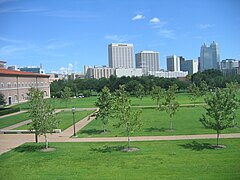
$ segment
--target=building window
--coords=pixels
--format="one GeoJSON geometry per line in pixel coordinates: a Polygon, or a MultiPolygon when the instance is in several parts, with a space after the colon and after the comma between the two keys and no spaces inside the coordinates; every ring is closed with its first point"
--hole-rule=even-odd
{"type": "Polygon", "coordinates": [[[14,83],[14,87],[16,88],[17,87],[17,83],[14,83]]]}
{"type": "Polygon", "coordinates": [[[22,100],[24,100],[24,94],[20,95],[22,96],[22,100]]]}
{"type": "Polygon", "coordinates": [[[18,96],[16,94],[14,97],[14,102],[18,102],[18,96]]]}
{"type": "Polygon", "coordinates": [[[1,88],[4,88],[4,83],[1,83],[1,88]]]}
{"type": "Polygon", "coordinates": [[[7,84],[9,89],[10,87],[11,89],[11,83],[10,82],[7,84]]]}

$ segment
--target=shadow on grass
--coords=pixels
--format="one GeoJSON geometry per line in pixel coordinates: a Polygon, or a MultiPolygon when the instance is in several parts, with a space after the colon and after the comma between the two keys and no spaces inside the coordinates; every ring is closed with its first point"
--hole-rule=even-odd
{"type": "Polygon", "coordinates": [[[186,149],[190,149],[196,151],[201,151],[205,149],[213,149],[215,148],[211,147],[212,145],[208,143],[200,143],[196,141],[193,141],[190,143],[178,145],[186,149]]]}
{"type": "Polygon", "coordinates": [[[95,135],[103,133],[103,130],[92,129],[89,129],[85,130],[81,130],[80,133],[82,134],[95,135]]]}
{"type": "Polygon", "coordinates": [[[150,132],[167,132],[171,130],[168,128],[157,128],[151,127],[149,128],[145,128],[145,131],[150,132]]]}
{"type": "Polygon", "coordinates": [[[124,146],[102,146],[104,147],[95,148],[91,148],[91,151],[102,153],[111,153],[115,151],[119,151],[119,152],[124,149],[124,146]]]}
{"type": "Polygon", "coordinates": [[[22,145],[14,149],[14,151],[19,152],[35,152],[40,150],[44,148],[45,147],[44,144],[36,144],[38,145],[34,144],[25,144],[23,145],[22,145]]]}

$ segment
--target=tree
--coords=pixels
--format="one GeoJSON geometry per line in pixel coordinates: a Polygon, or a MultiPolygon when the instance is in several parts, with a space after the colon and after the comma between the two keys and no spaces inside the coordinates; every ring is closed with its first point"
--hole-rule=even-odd
{"type": "Polygon", "coordinates": [[[165,97],[165,102],[163,102],[163,109],[169,114],[170,122],[170,130],[172,130],[172,119],[176,112],[179,106],[178,101],[177,103],[175,93],[177,89],[177,85],[172,85],[172,87],[171,85],[167,91],[166,90],[165,97]]]}
{"type": "Polygon", "coordinates": [[[226,87],[230,97],[229,97],[231,101],[232,105],[232,127],[235,127],[235,111],[239,106],[240,101],[239,100],[236,96],[236,95],[238,91],[239,86],[238,83],[234,83],[230,82],[232,83],[226,83],[226,87]]]}
{"type": "Polygon", "coordinates": [[[140,100],[142,104],[142,100],[145,94],[144,87],[139,83],[135,88],[135,96],[140,99],[140,100]]]}
{"type": "Polygon", "coordinates": [[[191,101],[195,102],[194,103],[194,107],[196,103],[196,100],[199,96],[200,98],[200,91],[199,87],[197,87],[195,83],[192,83],[189,87],[189,91],[191,94],[191,101]]]}
{"type": "Polygon", "coordinates": [[[2,104],[2,106],[6,104],[5,97],[3,93],[1,91],[0,93],[0,107],[2,104]]]}
{"type": "Polygon", "coordinates": [[[160,107],[161,106],[160,101],[163,97],[164,95],[164,90],[159,86],[153,86],[151,93],[152,99],[157,101],[157,106],[160,107]]]}
{"type": "Polygon", "coordinates": [[[216,88],[215,92],[210,93],[210,95],[205,98],[205,101],[207,105],[205,108],[207,112],[200,118],[200,122],[207,128],[209,128],[215,130],[217,134],[217,147],[219,147],[219,135],[221,131],[227,128],[231,127],[232,120],[233,118],[232,114],[234,107],[235,109],[234,103],[232,99],[232,94],[231,94],[229,89],[224,89],[216,88]]]}
{"type": "Polygon", "coordinates": [[[32,120],[31,127],[30,125],[30,130],[35,130],[35,132],[37,136],[44,135],[45,139],[45,146],[46,150],[48,147],[48,142],[47,133],[53,131],[53,129],[57,128],[59,122],[58,121],[55,117],[54,113],[54,109],[50,102],[51,101],[45,101],[43,97],[44,97],[44,92],[34,88],[31,88],[29,91],[28,95],[29,97],[29,115],[32,120]]]}
{"type": "Polygon", "coordinates": [[[124,85],[120,85],[118,91],[117,89],[115,93],[114,104],[115,116],[119,119],[119,123],[115,125],[117,126],[115,127],[125,126],[125,129],[127,133],[128,139],[128,149],[130,149],[130,136],[135,130],[139,130],[140,129],[142,125],[141,118],[141,111],[135,111],[133,112],[131,108],[131,102],[127,93],[125,90],[125,86],[124,85]]]}
{"type": "Polygon", "coordinates": [[[72,93],[70,88],[69,87],[65,87],[62,93],[63,102],[64,100],[66,104],[66,108],[68,103],[68,102],[70,99],[72,93]]]}
{"type": "Polygon", "coordinates": [[[112,106],[112,96],[109,89],[105,86],[100,93],[97,100],[96,105],[99,109],[98,113],[97,114],[97,118],[101,120],[103,124],[103,132],[107,131],[106,130],[106,125],[108,124],[110,115],[111,114],[112,106]]]}

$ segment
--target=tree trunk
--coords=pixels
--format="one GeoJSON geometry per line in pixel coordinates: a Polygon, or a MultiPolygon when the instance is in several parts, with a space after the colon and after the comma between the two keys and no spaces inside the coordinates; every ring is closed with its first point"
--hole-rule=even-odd
{"type": "Polygon", "coordinates": [[[219,144],[219,131],[217,131],[217,147],[219,144]]]}
{"type": "Polygon", "coordinates": [[[103,131],[105,134],[106,131],[106,127],[104,123],[103,125],[103,131]]]}
{"type": "Polygon", "coordinates": [[[45,137],[45,148],[48,149],[48,139],[46,134],[44,135],[45,137]]]}
{"type": "Polygon", "coordinates": [[[172,114],[170,114],[170,130],[172,130],[172,114]]]}
{"type": "Polygon", "coordinates": [[[233,116],[232,125],[233,129],[235,126],[235,115],[233,111],[232,116],[233,116]]]}
{"type": "Polygon", "coordinates": [[[130,149],[130,132],[128,130],[128,149],[130,149]]]}
{"type": "Polygon", "coordinates": [[[35,142],[38,143],[38,135],[35,131],[35,142]]]}

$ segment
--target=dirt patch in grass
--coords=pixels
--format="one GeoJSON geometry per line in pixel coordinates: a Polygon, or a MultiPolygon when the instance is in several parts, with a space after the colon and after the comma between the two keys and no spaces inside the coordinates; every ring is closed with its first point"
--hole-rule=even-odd
{"type": "Polygon", "coordinates": [[[46,148],[48,149],[44,148],[37,151],[44,152],[51,152],[57,150],[54,148],[46,148]]]}
{"type": "Polygon", "coordinates": [[[137,148],[125,148],[120,151],[125,152],[132,152],[139,151],[141,149],[137,148]]]}

